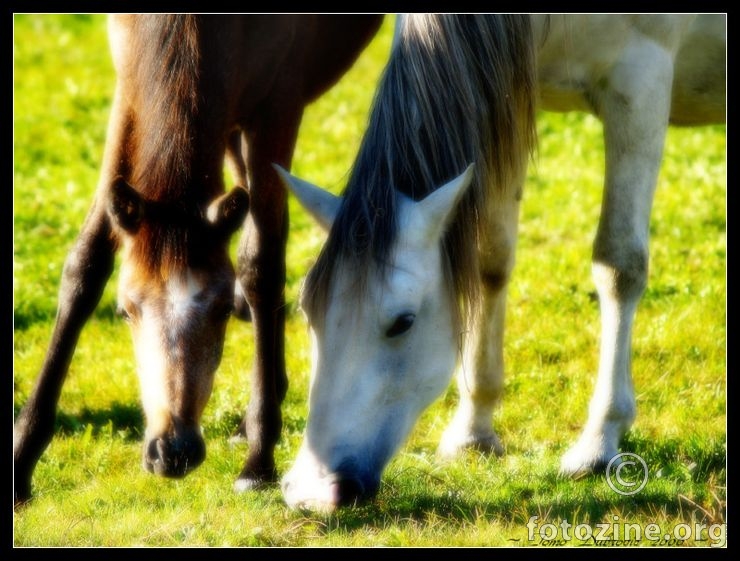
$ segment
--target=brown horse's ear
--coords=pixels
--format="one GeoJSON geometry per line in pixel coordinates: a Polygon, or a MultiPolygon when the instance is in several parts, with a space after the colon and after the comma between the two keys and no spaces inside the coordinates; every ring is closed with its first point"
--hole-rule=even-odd
{"type": "Polygon", "coordinates": [[[142,199],[138,192],[120,176],[113,181],[108,199],[108,205],[107,209],[110,216],[115,224],[130,234],[135,234],[141,223],[144,212],[144,204],[142,199]]]}
{"type": "Polygon", "coordinates": [[[218,234],[228,236],[234,233],[243,223],[249,209],[249,196],[245,188],[240,186],[236,186],[228,193],[221,196],[212,202],[209,206],[206,213],[206,219],[218,234]]]}

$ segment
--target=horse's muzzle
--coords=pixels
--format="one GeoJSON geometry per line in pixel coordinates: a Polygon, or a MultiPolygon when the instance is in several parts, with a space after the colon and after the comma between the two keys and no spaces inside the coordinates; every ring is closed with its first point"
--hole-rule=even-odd
{"type": "Polygon", "coordinates": [[[154,438],[145,444],[143,454],[143,465],[146,470],[157,475],[174,478],[184,477],[188,473],[199,466],[204,461],[206,453],[204,439],[194,431],[182,436],[178,435],[154,438]]]}
{"type": "Polygon", "coordinates": [[[305,479],[299,478],[282,479],[282,489],[285,500],[290,507],[315,511],[331,512],[340,507],[349,507],[358,505],[375,497],[379,488],[379,480],[371,476],[364,477],[357,472],[348,470],[342,470],[331,475],[315,479],[309,477],[305,479]]]}
{"type": "Polygon", "coordinates": [[[332,485],[335,490],[333,494],[336,498],[336,506],[353,506],[373,496],[376,493],[370,489],[369,493],[361,480],[355,477],[343,476],[336,480],[332,485]]]}

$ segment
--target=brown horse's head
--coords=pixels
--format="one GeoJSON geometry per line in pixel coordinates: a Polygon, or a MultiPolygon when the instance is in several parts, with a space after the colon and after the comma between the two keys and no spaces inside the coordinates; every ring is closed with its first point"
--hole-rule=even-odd
{"type": "Polygon", "coordinates": [[[228,254],[229,238],[242,224],[248,209],[248,194],[241,186],[201,207],[180,202],[156,202],[145,199],[121,177],[113,183],[107,202],[108,213],[122,249],[122,256],[118,294],[119,311],[131,326],[147,425],[142,464],[150,472],[169,477],[182,477],[205,459],[205,446],[200,427],[201,416],[211,393],[215,373],[221,358],[227,321],[233,306],[235,273],[228,254]]]}

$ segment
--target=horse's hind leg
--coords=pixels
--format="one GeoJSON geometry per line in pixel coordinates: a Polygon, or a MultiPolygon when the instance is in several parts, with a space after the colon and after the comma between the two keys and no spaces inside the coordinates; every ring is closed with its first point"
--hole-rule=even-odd
{"type": "Polygon", "coordinates": [[[246,490],[277,479],[274,459],[274,449],[282,429],[281,405],[287,391],[284,352],[285,304],[284,298],[285,274],[285,254],[288,230],[287,192],[271,164],[276,163],[289,169],[302,113],[302,106],[289,99],[259,109],[257,118],[248,131],[250,187],[250,209],[238,251],[238,279],[250,306],[255,335],[255,357],[252,375],[250,400],[244,422],[249,446],[249,455],[235,485],[236,490],[246,490]]]}
{"type": "MultiPolygon", "coordinates": [[[[226,146],[226,162],[235,182],[245,188],[249,188],[247,175],[247,145],[244,133],[241,129],[236,129],[229,134],[226,146]]],[[[235,282],[234,305],[233,316],[245,321],[251,321],[251,315],[248,303],[241,287],[241,283],[235,282]]],[[[240,427],[239,432],[246,436],[244,427],[240,427]]]]}
{"type": "Polygon", "coordinates": [[[593,277],[599,295],[602,327],[598,376],[589,409],[588,421],[578,440],[562,458],[561,469],[566,474],[576,474],[601,468],[617,454],[621,438],[632,424],[636,411],[631,372],[631,338],[633,321],[637,306],[647,282],[649,222],[654,192],[660,165],[668,121],[673,68],[670,53],[650,41],[628,50],[609,76],[609,87],[595,96],[604,125],[606,157],[606,179],[600,221],[593,249],[593,277]]]}
{"type": "Polygon", "coordinates": [[[482,235],[480,257],[482,301],[472,332],[466,335],[463,359],[456,376],[459,396],[459,404],[452,420],[443,435],[437,451],[443,457],[453,457],[466,448],[471,448],[500,455],[505,451],[492,427],[493,412],[502,395],[504,383],[504,362],[503,353],[504,327],[507,285],[513,269],[517,234],[520,190],[512,189],[506,192],[492,193],[492,203],[487,212],[488,231],[482,235]]]}

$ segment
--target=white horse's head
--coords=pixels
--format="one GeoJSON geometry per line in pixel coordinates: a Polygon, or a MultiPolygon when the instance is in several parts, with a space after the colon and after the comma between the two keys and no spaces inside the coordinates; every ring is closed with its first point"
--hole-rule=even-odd
{"type": "MultiPolygon", "coordinates": [[[[378,489],[382,471],[405,440],[422,412],[448,386],[458,356],[460,339],[457,332],[456,303],[450,295],[444,273],[441,241],[458,202],[473,178],[471,165],[464,173],[417,202],[398,193],[398,227],[389,262],[381,269],[370,263],[371,270],[361,272],[353,265],[337,257],[324,307],[318,309],[304,301],[312,295],[304,292],[303,298],[312,337],[313,355],[307,427],[297,460],[281,482],[285,499],[290,507],[330,510],[374,495],[378,489]]],[[[341,198],[294,177],[279,168],[281,176],[303,205],[326,229],[330,228],[342,202],[341,198]]]]}

